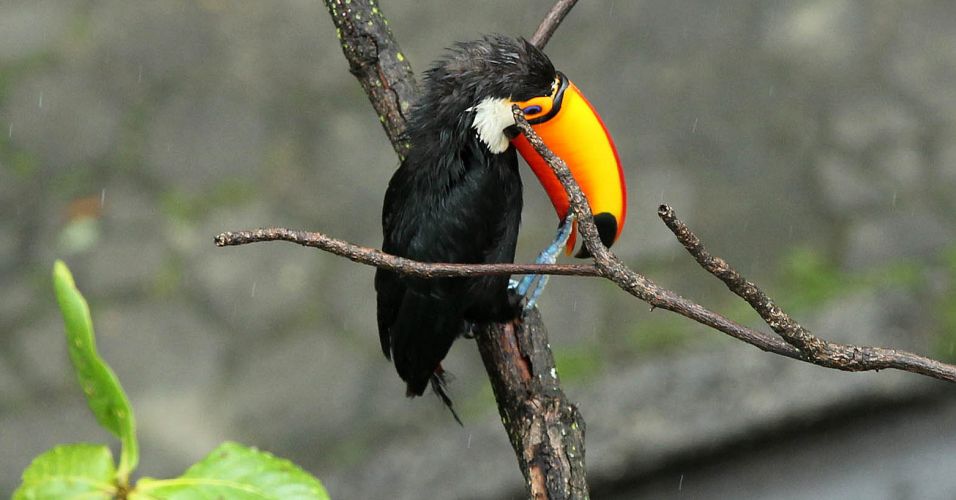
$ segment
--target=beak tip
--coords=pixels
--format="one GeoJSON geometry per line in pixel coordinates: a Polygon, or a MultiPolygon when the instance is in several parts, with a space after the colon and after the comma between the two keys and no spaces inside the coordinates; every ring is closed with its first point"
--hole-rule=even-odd
{"type": "MultiPolygon", "coordinates": [[[[604,246],[610,248],[615,241],[618,233],[618,224],[617,217],[608,212],[602,212],[593,216],[593,219],[598,230],[599,236],[604,246]]],[[[583,245],[575,256],[577,258],[587,258],[592,256],[584,245],[583,245]]],[[[569,241],[568,254],[573,250],[573,233],[572,237],[569,241]]]]}

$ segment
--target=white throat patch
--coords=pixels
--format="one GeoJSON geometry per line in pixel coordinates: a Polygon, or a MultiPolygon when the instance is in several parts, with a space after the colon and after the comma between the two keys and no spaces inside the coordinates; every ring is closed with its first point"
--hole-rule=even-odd
{"type": "Polygon", "coordinates": [[[487,97],[475,106],[468,109],[476,112],[472,127],[475,129],[480,140],[485,143],[490,151],[495,154],[499,154],[507,150],[510,141],[504,133],[505,129],[515,124],[509,99],[487,97]]]}

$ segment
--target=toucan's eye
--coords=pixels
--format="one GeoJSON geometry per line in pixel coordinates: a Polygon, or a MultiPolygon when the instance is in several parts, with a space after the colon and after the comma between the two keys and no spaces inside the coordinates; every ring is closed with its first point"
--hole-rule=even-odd
{"type": "Polygon", "coordinates": [[[538,120],[549,113],[553,106],[553,98],[549,96],[538,96],[523,102],[515,103],[520,106],[527,120],[538,120]]]}

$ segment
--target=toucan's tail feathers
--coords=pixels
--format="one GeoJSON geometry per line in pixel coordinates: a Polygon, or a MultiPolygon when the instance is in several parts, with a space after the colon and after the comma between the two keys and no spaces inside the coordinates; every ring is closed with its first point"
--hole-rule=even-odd
{"type": "Polygon", "coordinates": [[[448,395],[447,390],[447,371],[446,373],[440,365],[431,377],[430,381],[434,392],[441,400],[451,413],[453,417],[459,425],[464,426],[453,406],[453,402],[448,395]]]}

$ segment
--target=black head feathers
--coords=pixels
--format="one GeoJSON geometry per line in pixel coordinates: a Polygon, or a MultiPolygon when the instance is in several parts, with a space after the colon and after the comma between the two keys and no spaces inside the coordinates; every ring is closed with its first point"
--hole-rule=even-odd
{"type": "Polygon", "coordinates": [[[466,110],[486,98],[501,98],[521,101],[549,93],[556,76],[555,70],[549,58],[539,49],[525,39],[498,35],[488,35],[477,40],[457,43],[425,73],[423,92],[413,110],[410,122],[410,133],[414,142],[416,134],[440,128],[466,130],[469,124],[461,122],[467,115],[466,110]]]}
{"type": "Polygon", "coordinates": [[[451,87],[460,89],[464,88],[473,92],[473,98],[479,99],[487,97],[509,98],[517,102],[548,93],[555,76],[555,70],[549,58],[539,49],[523,38],[513,38],[501,35],[488,35],[478,40],[456,43],[445,57],[439,60],[426,74],[426,91],[451,87]]]}

